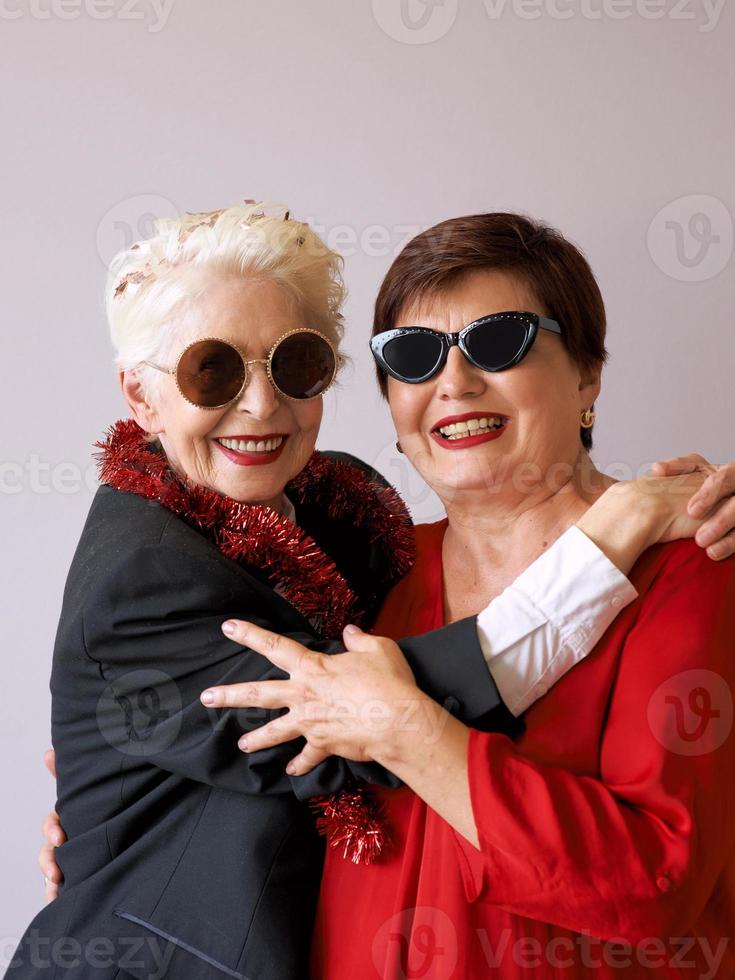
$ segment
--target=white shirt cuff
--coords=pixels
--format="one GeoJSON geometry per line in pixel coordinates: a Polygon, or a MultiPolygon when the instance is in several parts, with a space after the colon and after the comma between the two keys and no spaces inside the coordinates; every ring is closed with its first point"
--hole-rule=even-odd
{"type": "Polygon", "coordinates": [[[627,578],[579,528],[572,526],[477,617],[479,641],[496,685],[508,708],[517,716],[522,713],[592,650],[621,610],[639,595],[627,578]]]}

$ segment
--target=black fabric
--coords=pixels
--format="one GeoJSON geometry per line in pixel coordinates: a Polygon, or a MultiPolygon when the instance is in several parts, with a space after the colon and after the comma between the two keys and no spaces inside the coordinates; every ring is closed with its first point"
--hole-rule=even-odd
{"type": "MultiPolygon", "coordinates": [[[[65,880],[59,898],[40,911],[23,937],[8,976],[18,980],[41,976],[58,980],[111,980],[128,975],[143,980],[212,980],[226,976],[263,980],[304,978],[324,850],[309,810],[300,800],[341,786],[350,771],[370,780],[394,785],[396,779],[379,768],[329,759],[308,776],[291,779],[283,771],[299,742],[246,756],[236,748],[239,734],[266,721],[262,712],[205,709],[198,697],[208,685],[284,676],[265,659],[225,638],[220,625],[228,617],[245,618],[328,652],[338,652],[340,643],[317,643],[299,612],[257,577],[225,557],[188,525],[156,503],[104,486],[97,492],[69,573],[55,645],[51,681],[53,743],[57,753],[58,810],[69,839],[56,853],[65,880]]],[[[404,649],[423,687],[440,702],[448,695],[468,710],[469,720],[506,726],[510,722],[486,667],[479,669],[477,635],[471,622],[406,642],[404,649]]]]}

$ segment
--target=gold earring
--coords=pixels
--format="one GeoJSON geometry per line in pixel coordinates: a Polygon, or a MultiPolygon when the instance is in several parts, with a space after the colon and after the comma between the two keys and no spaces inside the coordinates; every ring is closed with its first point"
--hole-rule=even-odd
{"type": "Polygon", "coordinates": [[[594,425],[596,417],[595,412],[591,409],[586,409],[581,414],[581,418],[580,423],[582,428],[589,429],[594,425]]]}

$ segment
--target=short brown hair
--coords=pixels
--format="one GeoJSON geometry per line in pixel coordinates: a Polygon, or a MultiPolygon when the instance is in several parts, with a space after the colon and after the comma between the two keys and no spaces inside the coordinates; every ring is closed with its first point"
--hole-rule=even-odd
{"type": "MultiPolygon", "coordinates": [[[[583,254],[557,230],[522,214],[499,212],[453,218],[436,225],[413,238],[395,259],[382,282],[375,304],[373,336],[394,327],[402,309],[432,295],[439,295],[464,275],[474,270],[489,269],[510,272],[522,279],[543,305],[545,314],[558,321],[562,328],[561,338],[571,358],[582,368],[598,368],[608,359],[605,346],[606,314],[600,290],[589,264],[583,254]]],[[[580,428],[581,442],[586,449],[592,448],[592,429],[580,428]]],[[[387,379],[379,368],[378,373],[382,393],[386,395],[387,379]]]]}

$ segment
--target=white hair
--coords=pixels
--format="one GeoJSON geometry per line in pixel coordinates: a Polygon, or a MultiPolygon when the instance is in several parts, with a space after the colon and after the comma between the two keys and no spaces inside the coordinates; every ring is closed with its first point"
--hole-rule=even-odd
{"type": "MultiPolygon", "coordinates": [[[[271,281],[282,287],[308,319],[308,325],[322,332],[338,346],[343,336],[342,307],[346,294],[342,276],[342,257],[330,250],[307,224],[290,219],[284,206],[250,201],[217,211],[184,215],[176,219],[157,219],[155,234],[117,254],[110,265],[105,294],[105,304],[118,370],[129,370],[169,352],[176,338],[166,327],[182,304],[197,298],[205,289],[207,272],[231,274],[251,279],[271,281]]],[[[146,368],[139,378],[148,390],[158,373],[146,368]]]]}

